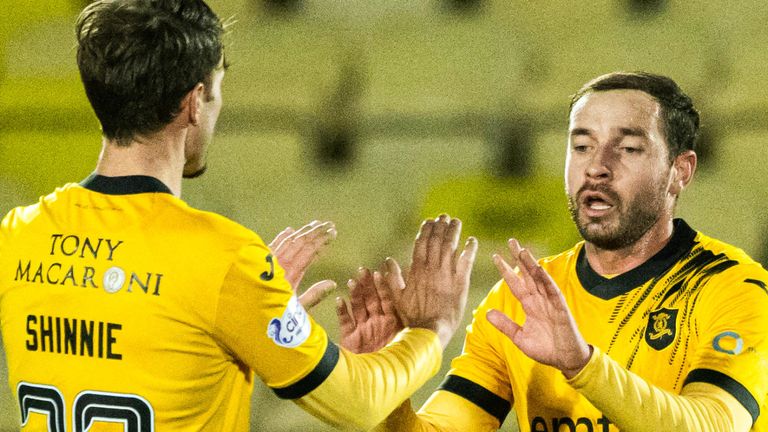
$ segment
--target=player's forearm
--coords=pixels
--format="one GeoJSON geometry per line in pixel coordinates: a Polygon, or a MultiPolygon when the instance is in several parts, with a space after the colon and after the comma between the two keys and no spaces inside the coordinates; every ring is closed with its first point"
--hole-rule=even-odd
{"type": "Polygon", "coordinates": [[[628,371],[606,355],[596,349],[588,364],[579,374],[569,381],[571,385],[588,399],[598,409],[622,430],[629,430],[637,432],[666,431],[737,432],[747,432],[751,426],[751,419],[746,411],[737,406],[738,402],[723,391],[712,385],[701,383],[688,384],[680,395],[676,395],[652,385],[637,375],[628,371]]]}
{"type": "Polygon", "coordinates": [[[297,403],[312,414],[333,425],[348,429],[369,430],[380,422],[438,371],[442,360],[442,349],[436,333],[422,329],[406,329],[389,345],[379,352],[358,355],[342,350],[337,365],[325,381],[308,395],[298,400],[297,403]]]}

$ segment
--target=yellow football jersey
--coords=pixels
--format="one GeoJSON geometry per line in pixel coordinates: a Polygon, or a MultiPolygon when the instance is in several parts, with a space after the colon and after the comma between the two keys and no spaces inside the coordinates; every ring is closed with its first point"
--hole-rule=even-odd
{"type": "MultiPolygon", "coordinates": [[[[650,383],[677,395],[687,383],[702,382],[716,385],[734,396],[753,417],[753,431],[768,431],[768,422],[765,415],[768,390],[768,273],[741,250],[696,232],[678,218],[672,239],[659,253],[637,268],[609,279],[599,275],[589,266],[582,242],[562,254],[541,260],[541,264],[559,286],[586,341],[650,383]]],[[[510,340],[487,321],[486,312],[491,308],[503,311],[519,323],[525,323],[525,313],[504,282],[499,282],[479,306],[468,329],[463,353],[453,361],[452,368],[439,390],[453,394],[429,400],[419,415],[427,419],[450,415],[451,409],[469,401],[483,410],[463,410],[477,419],[466,421],[475,430],[496,429],[511,409],[515,410],[522,431],[549,432],[574,431],[616,432],[617,427],[569,384],[558,370],[535,362],[518,350],[510,340]]],[[[452,424],[448,419],[438,424],[452,424]]]]}
{"type": "Polygon", "coordinates": [[[246,431],[248,427],[253,371],[282,397],[298,399],[315,388],[331,373],[339,358],[338,348],[302,308],[269,249],[256,234],[220,216],[191,208],[156,179],[142,176],[108,177],[93,175],[80,184],[68,184],[29,207],[13,209],[3,220],[0,232],[0,318],[11,387],[18,400],[25,431],[38,430],[60,431],[107,430],[144,431],[246,431]]]}

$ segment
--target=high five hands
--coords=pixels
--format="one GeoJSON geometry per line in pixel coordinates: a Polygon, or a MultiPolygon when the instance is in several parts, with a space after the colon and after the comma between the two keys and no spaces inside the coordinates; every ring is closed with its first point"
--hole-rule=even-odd
{"type": "MultiPolygon", "coordinates": [[[[470,237],[457,260],[455,256],[462,222],[444,215],[437,219],[425,221],[414,244],[413,262],[405,281],[399,266],[392,258],[388,258],[378,272],[362,268],[350,283],[351,310],[341,299],[337,299],[337,309],[342,337],[342,346],[359,353],[376,351],[386,345],[403,326],[424,326],[442,332],[441,341],[444,346],[457,327],[465,306],[469,277],[477,250],[477,241],[470,237]],[[442,327],[435,324],[442,321],[442,327]]],[[[587,363],[591,355],[591,348],[582,337],[559,288],[528,250],[522,249],[517,240],[511,239],[508,244],[512,258],[509,262],[497,254],[493,256],[494,263],[512,293],[520,302],[526,314],[526,322],[520,326],[499,310],[488,310],[487,319],[527,355],[538,362],[558,368],[568,378],[575,376],[587,363]],[[514,270],[515,265],[519,268],[519,273],[514,270]]]]}
{"type": "Polygon", "coordinates": [[[488,321],[506,335],[525,354],[538,362],[552,366],[562,371],[566,378],[573,378],[587,363],[591,355],[591,349],[580,334],[573,317],[560,290],[550,276],[536,261],[529,251],[521,248],[517,240],[511,239],[508,244],[512,257],[511,264],[497,254],[493,256],[494,263],[514,296],[520,301],[527,318],[521,326],[500,311],[492,309],[487,314],[488,321]],[[514,271],[515,264],[519,269],[519,274],[514,271]]]}
{"type": "Polygon", "coordinates": [[[466,304],[471,272],[477,252],[477,240],[472,237],[468,238],[462,251],[457,253],[461,231],[461,220],[442,215],[437,218],[424,221],[414,243],[411,265],[404,279],[398,262],[388,257],[378,272],[362,269],[350,284],[351,314],[343,301],[337,300],[337,312],[340,323],[342,346],[354,352],[369,352],[377,350],[387,343],[402,327],[418,327],[430,329],[437,334],[444,349],[460,324],[466,304]]]}

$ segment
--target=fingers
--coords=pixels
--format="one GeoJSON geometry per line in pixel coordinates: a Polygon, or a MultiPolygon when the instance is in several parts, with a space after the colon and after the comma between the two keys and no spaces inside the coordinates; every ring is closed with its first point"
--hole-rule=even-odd
{"type": "Polygon", "coordinates": [[[287,227],[279,233],[268,245],[270,249],[274,252],[282,243],[286,238],[296,231],[291,227],[287,227]]]}
{"type": "Polygon", "coordinates": [[[522,328],[507,316],[498,310],[492,309],[486,313],[487,320],[495,327],[507,336],[513,343],[517,344],[518,336],[522,328]]]}
{"type": "MultiPolygon", "coordinates": [[[[520,242],[513,238],[508,240],[508,246],[513,259],[508,264],[511,269],[517,266],[519,273],[517,276],[517,285],[521,288],[520,295],[544,294],[533,277],[533,273],[537,265],[529,250],[521,248],[520,242]],[[533,268],[529,265],[523,265],[523,256],[529,259],[528,264],[533,263],[533,268]]],[[[520,299],[523,297],[517,297],[520,299]]]]}
{"type": "Polygon", "coordinates": [[[528,250],[524,250],[521,254],[521,262],[535,283],[542,295],[551,296],[561,296],[562,294],[554,281],[551,277],[538,263],[528,250]]]}
{"type": "Polygon", "coordinates": [[[350,304],[352,311],[352,316],[356,323],[366,321],[368,318],[368,312],[366,308],[364,291],[365,289],[356,279],[350,279],[347,284],[349,288],[350,304]]]}
{"type": "Polygon", "coordinates": [[[318,304],[328,296],[337,287],[336,282],[329,280],[324,280],[314,284],[301,295],[300,294],[299,300],[303,307],[308,310],[318,304]]]}
{"type": "MultiPolygon", "coordinates": [[[[291,227],[288,227],[279,233],[273,241],[268,245],[273,251],[284,250],[289,247],[290,243],[294,243],[296,238],[300,237],[321,224],[318,220],[313,220],[297,230],[291,227]]],[[[288,256],[284,256],[284,258],[288,258],[288,256]]]]}
{"type": "Polygon", "coordinates": [[[376,288],[375,288],[372,274],[370,270],[366,268],[359,268],[357,276],[357,283],[356,288],[351,295],[360,296],[365,307],[368,317],[384,314],[383,312],[376,288]]]}
{"type": "Polygon", "coordinates": [[[464,248],[457,261],[456,268],[456,278],[468,287],[469,285],[471,272],[476,258],[478,247],[478,240],[474,237],[470,237],[466,240],[464,248]]]}
{"type": "Polygon", "coordinates": [[[524,298],[530,295],[528,288],[522,279],[506,261],[498,254],[493,254],[493,260],[500,274],[515,297],[522,302],[524,298]]]}
{"type": "Polygon", "coordinates": [[[336,238],[337,233],[335,226],[332,222],[314,223],[307,225],[300,230],[291,235],[289,239],[295,243],[306,246],[300,248],[296,248],[297,256],[308,256],[316,254],[320,248],[336,238]]]}
{"type": "Polygon", "coordinates": [[[314,220],[303,226],[297,231],[295,232],[296,236],[299,236],[308,232],[319,225],[321,224],[318,220],[314,220]]]}
{"type": "Polygon", "coordinates": [[[393,295],[389,284],[384,281],[381,272],[374,272],[372,276],[374,283],[374,287],[379,300],[380,312],[385,315],[389,315],[397,317],[397,314],[395,309],[393,295]]]}
{"type": "Polygon", "coordinates": [[[432,233],[435,224],[434,220],[430,219],[422,222],[422,224],[415,240],[412,258],[412,268],[417,267],[423,267],[427,264],[428,250],[428,246],[432,233]]]}
{"type": "Polygon", "coordinates": [[[449,221],[442,247],[440,261],[442,266],[453,266],[456,262],[455,255],[460,239],[462,224],[461,220],[454,218],[449,221]]]}
{"type": "Polygon", "coordinates": [[[541,276],[538,271],[542,270],[528,249],[524,249],[519,253],[520,272],[526,286],[533,292],[543,296],[547,296],[547,289],[544,284],[542,284],[541,276]]]}
{"type": "Polygon", "coordinates": [[[300,280],[304,272],[314,260],[317,256],[322,248],[335,238],[337,234],[335,226],[332,222],[312,222],[286,237],[278,247],[275,254],[279,262],[286,272],[286,278],[290,280],[300,280]]]}
{"type": "Polygon", "coordinates": [[[436,219],[428,244],[427,261],[426,263],[428,268],[436,268],[440,266],[443,245],[446,241],[445,235],[448,229],[451,218],[447,214],[442,214],[436,219]]]}
{"type": "Polygon", "coordinates": [[[407,327],[409,323],[398,305],[402,305],[405,286],[405,282],[403,278],[401,270],[397,262],[392,258],[388,257],[385,261],[384,266],[384,273],[378,272],[374,272],[373,276],[374,280],[374,284],[380,294],[380,298],[385,298],[392,300],[383,302],[382,307],[386,314],[390,312],[390,308],[393,309],[400,322],[407,327]]]}
{"type": "Polygon", "coordinates": [[[353,316],[349,313],[349,306],[346,301],[340,297],[336,297],[336,311],[340,329],[342,334],[349,333],[353,330],[356,326],[353,316]]]}
{"type": "Polygon", "coordinates": [[[398,263],[393,258],[389,257],[385,259],[385,271],[384,276],[386,281],[392,289],[396,288],[401,290],[405,288],[406,285],[402,275],[402,271],[398,263]]]}
{"type": "Polygon", "coordinates": [[[446,266],[455,264],[455,252],[459,243],[462,225],[461,221],[446,214],[442,214],[434,220],[428,219],[423,222],[419,233],[414,244],[414,248],[412,260],[412,268],[437,268],[444,265],[446,266]]]}
{"type": "Polygon", "coordinates": [[[511,260],[508,262],[513,269],[519,265],[519,256],[523,249],[517,239],[512,238],[508,240],[508,246],[511,256],[511,260]]]}

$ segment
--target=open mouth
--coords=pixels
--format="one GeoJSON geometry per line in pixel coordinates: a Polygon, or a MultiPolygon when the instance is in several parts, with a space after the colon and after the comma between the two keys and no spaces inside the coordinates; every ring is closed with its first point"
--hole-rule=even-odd
{"type": "Polygon", "coordinates": [[[612,209],[615,205],[614,200],[604,193],[596,191],[585,191],[582,195],[582,201],[583,207],[587,210],[589,215],[600,215],[612,209]]]}

